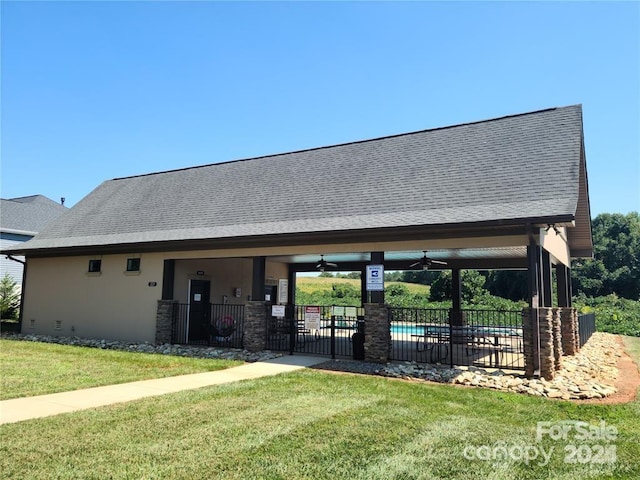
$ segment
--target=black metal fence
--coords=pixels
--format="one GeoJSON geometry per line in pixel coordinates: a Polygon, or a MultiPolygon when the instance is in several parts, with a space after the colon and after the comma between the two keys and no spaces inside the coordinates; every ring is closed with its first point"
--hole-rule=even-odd
{"type": "Polygon", "coordinates": [[[595,313],[586,313],[578,316],[579,343],[580,348],[589,340],[592,335],[596,330],[595,313]]]}
{"type": "Polygon", "coordinates": [[[358,341],[356,337],[355,356],[353,335],[358,332],[358,327],[363,334],[363,328],[364,308],[357,307],[289,305],[284,307],[284,315],[273,316],[272,306],[268,306],[267,317],[267,348],[273,350],[288,351],[292,353],[327,355],[333,358],[340,357],[358,357],[358,341]]]}
{"type": "Polygon", "coordinates": [[[243,348],[244,316],[244,305],[212,304],[202,309],[194,309],[188,304],[175,304],[173,309],[172,328],[172,343],[208,346],[218,346],[234,348],[243,348]]]}
{"type": "Polygon", "coordinates": [[[486,310],[464,310],[457,312],[445,309],[390,308],[390,323],[392,343],[391,355],[393,360],[460,365],[514,369],[519,370],[524,369],[524,362],[522,332],[522,311],[486,310]]]}

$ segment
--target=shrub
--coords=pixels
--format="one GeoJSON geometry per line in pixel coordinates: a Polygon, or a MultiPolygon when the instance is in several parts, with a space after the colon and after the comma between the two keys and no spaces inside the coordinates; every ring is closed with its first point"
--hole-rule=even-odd
{"type": "Polygon", "coordinates": [[[0,281],[0,319],[5,320],[12,320],[17,319],[20,303],[20,293],[17,285],[14,279],[6,273],[0,281]]]}
{"type": "Polygon", "coordinates": [[[581,293],[574,298],[574,305],[578,310],[579,313],[590,313],[595,312],[596,316],[596,330],[610,333],[640,337],[640,302],[619,297],[615,294],[597,297],[588,297],[581,293]]]}

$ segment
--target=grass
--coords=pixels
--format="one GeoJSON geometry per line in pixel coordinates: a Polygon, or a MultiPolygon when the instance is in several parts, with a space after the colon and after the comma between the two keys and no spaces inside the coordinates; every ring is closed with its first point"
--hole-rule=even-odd
{"type": "Polygon", "coordinates": [[[1,339],[0,344],[0,366],[1,370],[0,387],[0,400],[16,398],[147,379],[217,370],[241,364],[236,361],[202,359],[139,353],[42,343],[1,339]]]}
{"type": "Polygon", "coordinates": [[[640,368],[640,337],[625,336],[621,336],[622,339],[625,346],[625,350],[640,368]]]}
{"type": "MultiPolygon", "coordinates": [[[[0,467],[4,478],[63,479],[85,478],[178,479],[207,478],[242,479],[416,479],[420,478],[483,479],[537,479],[640,478],[640,401],[619,405],[587,405],[478,389],[391,380],[378,377],[334,375],[318,371],[307,371],[201,389],[97,409],[1,426],[0,467]],[[596,426],[602,421],[618,429],[615,463],[602,465],[565,463],[566,447],[572,443],[590,448],[592,444],[545,438],[536,442],[536,422],[558,422],[577,419],[596,426]],[[508,459],[482,460],[465,458],[465,452],[502,445],[516,452],[519,447],[552,449],[549,466],[538,459],[531,461],[508,459]]],[[[630,353],[639,361],[638,349],[630,353]]]]}

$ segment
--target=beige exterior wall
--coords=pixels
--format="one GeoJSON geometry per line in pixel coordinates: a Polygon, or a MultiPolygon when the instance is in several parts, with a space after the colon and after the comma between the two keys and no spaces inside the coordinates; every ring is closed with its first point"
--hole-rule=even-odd
{"type": "Polygon", "coordinates": [[[565,265],[570,266],[570,254],[568,245],[566,239],[566,228],[562,227],[558,227],[558,234],[552,227],[548,230],[541,228],[540,231],[540,245],[552,255],[556,260],[565,265]]]}
{"type": "Polygon", "coordinates": [[[224,295],[228,304],[245,304],[252,290],[252,259],[240,258],[226,258],[224,259],[193,259],[176,261],[174,287],[174,298],[181,303],[188,303],[189,287],[190,280],[209,280],[211,284],[210,299],[211,303],[220,304],[224,303],[224,295]],[[235,297],[235,288],[240,288],[240,297],[235,297]],[[204,272],[204,275],[198,275],[198,271],[204,272]]]}
{"type": "MultiPolygon", "coordinates": [[[[138,342],[155,342],[157,301],[161,298],[164,260],[179,256],[171,253],[86,256],[55,258],[30,258],[28,264],[23,327],[23,333],[105,339],[138,342]],[[126,273],[127,258],[141,258],[140,273],[126,273]],[[101,259],[101,270],[99,274],[88,273],[89,259],[101,259]]],[[[210,303],[246,304],[252,290],[252,274],[253,260],[249,258],[199,258],[176,260],[174,283],[174,298],[181,303],[188,303],[190,279],[207,280],[211,282],[210,303]],[[236,288],[240,288],[240,297],[235,296],[236,288]]],[[[287,264],[266,261],[266,274],[268,281],[289,277],[287,264]]]]}
{"type": "Polygon", "coordinates": [[[22,333],[30,333],[132,341],[139,342],[146,341],[153,342],[155,337],[155,319],[157,302],[161,297],[162,286],[163,256],[156,254],[137,255],[141,258],[141,271],[137,274],[126,273],[126,260],[136,255],[109,255],[92,257],[35,258],[28,261],[22,333]],[[102,259],[100,275],[87,273],[89,259],[102,259]],[[156,286],[150,287],[148,282],[156,282],[156,286]]]}

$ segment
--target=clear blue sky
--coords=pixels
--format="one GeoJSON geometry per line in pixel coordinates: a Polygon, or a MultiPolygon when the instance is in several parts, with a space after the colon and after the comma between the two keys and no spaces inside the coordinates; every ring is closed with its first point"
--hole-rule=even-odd
{"type": "Polygon", "coordinates": [[[557,106],[582,103],[592,213],[640,211],[640,3],[517,3],[369,3],[89,2],[1,2],[2,198],[41,194],[57,200],[64,195],[70,207],[107,179],[321,146],[467,122],[557,106]]]}

